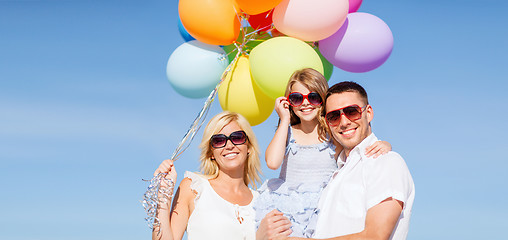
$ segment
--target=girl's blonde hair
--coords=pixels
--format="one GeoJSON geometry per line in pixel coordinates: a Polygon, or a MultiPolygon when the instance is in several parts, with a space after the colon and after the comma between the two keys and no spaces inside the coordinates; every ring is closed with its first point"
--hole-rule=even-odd
{"type": "Polygon", "coordinates": [[[260,182],[261,167],[259,157],[259,149],[256,137],[248,121],[241,115],[234,112],[225,111],[218,114],[211,119],[205,128],[204,131],[202,140],[199,146],[201,150],[200,159],[200,168],[203,174],[211,178],[217,177],[219,173],[219,167],[216,161],[212,159],[212,148],[210,142],[211,137],[219,132],[227,125],[234,121],[235,121],[246,134],[248,138],[247,144],[249,153],[247,157],[247,161],[245,165],[243,177],[244,182],[247,186],[251,185],[255,189],[257,186],[256,182],[260,182]]]}
{"type": "MultiPolygon", "coordinates": [[[[291,93],[291,89],[294,84],[298,82],[306,87],[309,91],[313,92],[317,92],[323,101],[324,101],[328,88],[328,84],[326,78],[319,72],[311,68],[306,68],[299,70],[295,71],[290,78],[285,91],[285,98],[291,93]]],[[[324,118],[321,113],[323,108],[323,104],[320,104],[318,111],[319,113],[317,117],[319,122],[318,125],[318,130],[319,138],[322,142],[327,140],[327,127],[326,122],[324,118]]],[[[293,125],[299,124],[301,121],[297,115],[293,112],[292,106],[289,106],[290,116],[290,124],[293,125]]]]}

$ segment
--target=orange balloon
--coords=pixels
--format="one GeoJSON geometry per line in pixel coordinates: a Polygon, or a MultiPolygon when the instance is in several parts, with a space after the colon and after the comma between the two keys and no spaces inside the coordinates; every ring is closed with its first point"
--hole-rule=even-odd
{"type": "Polygon", "coordinates": [[[240,11],[238,6],[235,0],[179,0],[179,14],[182,23],[191,36],[202,42],[214,45],[228,45],[234,42],[237,38],[241,27],[239,19],[237,15],[240,11]]]}
{"type": "Polygon", "coordinates": [[[236,1],[242,10],[246,13],[250,15],[254,15],[262,13],[267,11],[273,8],[279,4],[282,0],[236,0],[236,1]]]}

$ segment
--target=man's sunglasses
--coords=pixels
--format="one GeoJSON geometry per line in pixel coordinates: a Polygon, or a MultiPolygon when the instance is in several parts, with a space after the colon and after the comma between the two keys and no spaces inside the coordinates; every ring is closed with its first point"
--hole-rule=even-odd
{"type": "Polygon", "coordinates": [[[296,107],[297,107],[303,104],[305,98],[307,99],[310,104],[316,106],[321,104],[322,100],[320,96],[317,92],[311,92],[306,95],[301,94],[303,93],[297,92],[293,92],[289,94],[287,98],[291,106],[296,107]]]}
{"type": "Polygon", "coordinates": [[[243,144],[247,141],[247,137],[246,133],[242,130],[233,132],[228,136],[227,136],[223,134],[217,134],[212,136],[210,140],[211,146],[214,148],[221,148],[226,146],[228,140],[229,140],[235,145],[239,145],[243,144]]]}
{"type": "Polygon", "coordinates": [[[361,118],[362,114],[365,110],[368,105],[364,106],[365,107],[360,107],[357,105],[351,105],[343,108],[337,109],[326,113],[325,118],[327,122],[330,126],[336,126],[340,123],[340,119],[343,113],[350,121],[355,121],[361,118]]]}

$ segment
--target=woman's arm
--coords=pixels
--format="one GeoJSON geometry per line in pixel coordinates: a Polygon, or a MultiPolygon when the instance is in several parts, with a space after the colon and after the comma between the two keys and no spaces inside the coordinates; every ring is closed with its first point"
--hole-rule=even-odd
{"type": "MultiPolygon", "coordinates": [[[[170,226],[170,218],[169,203],[165,204],[164,203],[160,203],[158,208],[157,211],[156,217],[157,217],[159,221],[159,225],[155,226],[152,230],[152,240],[172,240],[174,239],[171,227],[170,226]]],[[[168,198],[168,202],[172,201],[168,198]]]]}
{"type": "Polygon", "coordinates": [[[280,97],[276,99],[275,109],[279,116],[280,120],[279,125],[273,138],[267,148],[265,154],[265,160],[267,165],[270,169],[275,170],[279,168],[283,161],[286,149],[286,144],[288,132],[288,129],[290,122],[289,104],[285,97],[280,97]]]}
{"type": "MultiPolygon", "coordinates": [[[[194,195],[190,187],[191,179],[185,178],[181,183],[174,197],[171,197],[165,201],[161,200],[157,210],[156,216],[159,220],[159,225],[152,230],[152,240],[167,240],[182,239],[183,235],[185,231],[189,216],[193,206],[194,195]],[[173,203],[171,211],[169,209],[173,199],[173,203]]],[[[177,174],[172,160],[164,160],[153,174],[156,176],[160,173],[166,173],[165,178],[174,181],[177,179],[177,174]]],[[[168,185],[167,181],[161,181],[161,188],[173,188],[174,186],[168,185]]]]}
{"type": "Polygon", "coordinates": [[[169,202],[166,204],[161,204],[157,212],[157,216],[159,220],[160,225],[152,230],[152,240],[165,240],[182,239],[193,207],[194,194],[190,187],[191,180],[188,177],[182,180],[173,200],[171,211],[169,211],[169,202]]]}

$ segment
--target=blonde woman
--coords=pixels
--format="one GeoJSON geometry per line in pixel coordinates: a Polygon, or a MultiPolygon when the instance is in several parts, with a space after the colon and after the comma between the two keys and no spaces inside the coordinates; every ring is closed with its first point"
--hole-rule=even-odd
{"type": "MultiPolygon", "coordinates": [[[[257,192],[251,189],[249,185],[255,188],[259,178],[260,169],[259,152],[257,141],[249,123],[244,117],[239,114],[230,112],[222,112],[212,118],[204,130],[203,138],[200,145],[201,152],[200,159],[202,173],[196,173],[186,172],[185,177],[181,182],[172,202],[171,212],[169,206],[171,199],[166,203],[161,203],[157,215],[161,224],[152,230],[152,240],[163,240],[182,239],[185,231],[189,240],[212,239],[232,240],[243,239],[255,239],[254,211],[251,205],[257,196],[257,192]]],[[[165,160],[153,174],[168,173],[166,177],[176,181],[177,172],[171,160],[165,160]]]]}

